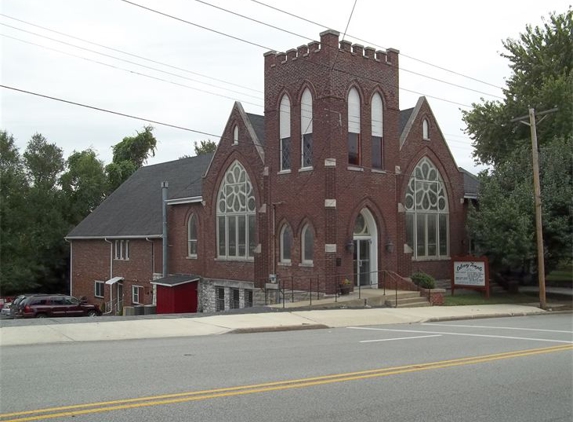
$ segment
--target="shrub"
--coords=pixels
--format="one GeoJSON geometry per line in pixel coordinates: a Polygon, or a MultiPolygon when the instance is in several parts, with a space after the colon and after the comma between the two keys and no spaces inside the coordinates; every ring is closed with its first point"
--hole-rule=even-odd
{"type": "Polygon", "coordinates": [[[416,272],[418,273],[414,273],[411,277],[413,283],[422,288],[428,289],[432,289],[435,288],[435,280],[431,275],[421,272],[416,272]]]}

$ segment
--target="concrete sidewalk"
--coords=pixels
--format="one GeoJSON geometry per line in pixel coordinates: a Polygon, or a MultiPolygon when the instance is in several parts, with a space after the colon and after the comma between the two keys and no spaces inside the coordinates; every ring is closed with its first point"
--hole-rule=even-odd
{"type": "Polygon", "coordinates": [[[143,319],[105,321],[90,319],[83,323],[73,323],[43,321],[48,323],[21,326],[0,326],[0,346],[79,342],[200,336],[234,333],[292,330],[392,324],[401,324],[462,319],[532,315],[548,313],[534,306],[500,305],[479,305],[417,308],[384,308],[319,310],[223,315],[215,315],[193,318],[143,319]]]}

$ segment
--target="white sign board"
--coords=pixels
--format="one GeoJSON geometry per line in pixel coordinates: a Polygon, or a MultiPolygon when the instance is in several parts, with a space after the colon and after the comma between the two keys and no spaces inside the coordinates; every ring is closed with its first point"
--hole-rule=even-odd
{"type": "Polygon", "coordinates": [[[457,285],[486,287],[486,279],[485,262],[459,261],[454,261],[454,284],[457,285]]]}

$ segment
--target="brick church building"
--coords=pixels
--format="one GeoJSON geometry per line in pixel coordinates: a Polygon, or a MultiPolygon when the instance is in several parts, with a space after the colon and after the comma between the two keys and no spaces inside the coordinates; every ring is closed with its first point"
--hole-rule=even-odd
{"type": "Polygon", "coordinates": [[[66,236],[71,245],[70,293],[98,303],[133,305],[157,303],[157,309],[207,312],[253,305],[253,294],[271,280],[288,289],[320,291],[327,294],[336,294],[341,279],[349,279],[354,286],[378,288],[389,274],[405,277],[422,270],[439,279],[449,278],[450,257],[467,253],[465,222],[468,201],[476,198],[477,180],[457,166],[425,97],[420,98],[414,108],[399,110],[399,51],[392,49],[381,51],[340,40],[337,31],[323,31],[320,40],[282,53],[268,52],[264,55],[265,117],[245,112],[239,102],[234,105],[215,153],[142,167],[66,236]]]}

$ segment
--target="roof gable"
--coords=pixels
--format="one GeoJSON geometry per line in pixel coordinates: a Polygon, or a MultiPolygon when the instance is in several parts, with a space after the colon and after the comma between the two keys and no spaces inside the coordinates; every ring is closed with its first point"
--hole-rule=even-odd
{"type": "Polygon", "coordinates": [[[168,199],[175,199],[202,196],[202,177],[211,160],[212,154],[204,154],[198,156],[142,167],[119,187],[101,204],[69,233],[67,238],[113,237],[128,237],[157,236],[162,234],[162,201],[161,182],[165,181],[169,182],[168,199]]]}

